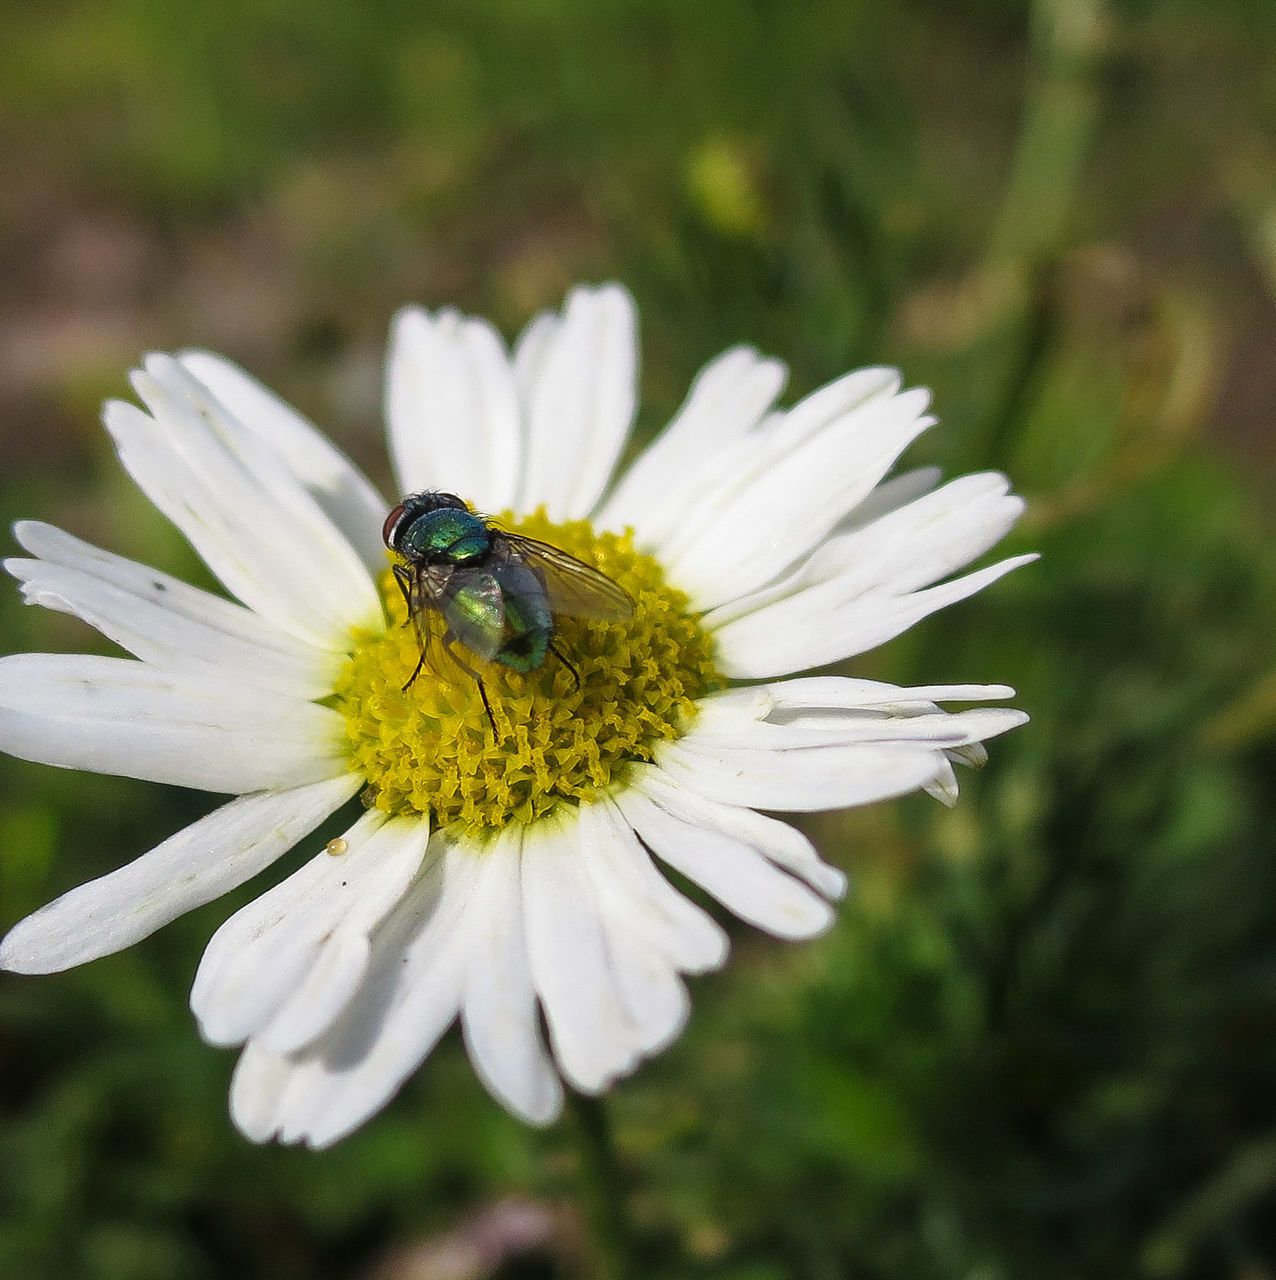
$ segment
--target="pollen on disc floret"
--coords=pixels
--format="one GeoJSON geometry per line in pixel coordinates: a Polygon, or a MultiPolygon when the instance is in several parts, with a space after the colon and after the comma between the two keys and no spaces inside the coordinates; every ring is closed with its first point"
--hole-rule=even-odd
{"type": "Polygon", "coordinates": [[[390,624],[383,633],[362,633],[336,688],[336,705],[346,718],[351,767],[366,777],[365,803],[393,815],[427,815],[435,827],[457,825],[475,837],[515,821],[529,823],[561,804],[578,804],[621,784],[631,762],[650,760],[656,743],[681,736],[693,720],[698,698],[726,685],[714,666],[711,638],[691,613],[687,596],[666,583],[659,563],[634,549],[631,533],[595,533],[588,521],[550,523],[542,510],[527,518],[497,517],[500,528],[554,545],[601,571],[625,589],[634,602],[633,617],[620,624],[555,615],[555,640],[579,675],[579,688],[571,671],[551,653],[538,669],[525,675],[466,656],[482,678],[497,727],[494,735],[476,680],[459,670],[438,673],[426,665],[408,689],[403,690],[421,655],[416,629],[407,623],[406,605],[389,569],[381,581],[390,624]]]}

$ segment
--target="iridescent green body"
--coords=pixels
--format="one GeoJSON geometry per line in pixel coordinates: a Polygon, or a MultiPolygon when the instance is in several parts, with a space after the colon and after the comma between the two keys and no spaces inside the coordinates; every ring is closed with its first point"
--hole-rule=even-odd
{"type": "Polygon", "coordinates": [[[393,547],[408,560],[459,566],[482,560],[491,549],[491,534],[483,522],[466,508],[443,507],[425,511],[413,519],[409,512],[393,547]]]}
{"type": "Polygon", "coordinates": [[[518,563],[503,563],[477,572],[449,594],[444,614],[457,639],[478,656],[501,663],[524,673],[539,667],[545,658],[554,624],[553,616],[544,584],[534,571],[518,563]]]}
{"type": "Polygon", "coordinates": [[[524,674],[541,666],[549,652],[554,652],[579,681],[574,668],[553,644],[555,613],[620,621],[632,615],[633,603],[621,587],[579,560],[545,543],[504,532],[472,512],[456,495],[428,492],[409,495],[388,515],[382,534],[387,545],[404,559],[393,569],[422,642],[422,659],[408,684],[415,680],[434,640],[440,641],[462,668],[478,679],[485,705],[488,699],[480,677],[455,654],[453,646],[458,643],[480,660],[497,662],[524,674]],[[442,631],[431,630],[431,618],[442,619],[442,631]]]}
{"type": "MultiPolygon", "coordinates": [[[[543,578],[507,552],[501,535],[464,507],[430,505],[416,512],[409,508],[391,532],[393,546],[416,570],[405,594],[411,608],[434,607],[444,616],[453,637],[480,659],[499,662],[523,673],[534,669],[544,661],[553,627],[553,614],[543,578]]],[[[452,495],[420,495],[435,503],[452,495]]]]}

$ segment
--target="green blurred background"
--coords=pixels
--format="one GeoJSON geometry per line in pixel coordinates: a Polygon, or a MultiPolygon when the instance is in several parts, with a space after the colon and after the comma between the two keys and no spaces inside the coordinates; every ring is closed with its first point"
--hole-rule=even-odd
{"type": "MultiPolygon", "coordinates": [[[[1041,549],[1043,560],[853,666],[856,672],[904,682],[1010,681],[1034,722],[1003,741],[951,813],[923,797],[811,821],[810,832],[857,883],[831,936],[794,948],[736,926],[729,969],[696,983],[691,1029],[611,1099],[643,1275],[741,1280],[1269,1280],[1276,1275],[1276,552],[1271,541],[1276,373],[1276,6],[1268,0],[756,0],[501,0],[423,4],[329,0],[9,0],[0,24],[0,517],[39,516],[120,552],[205,581],[189,550],[121,477],[96,418],[143,349],[197,344],[228,352],[322,423],[389,489],[377,412],[387,319],[408,299],[489,313],[509,334],[577,279],[627,281],[643,311],[645,431],[665,420],[699,364],[739,339],[790,360],[797,395],[859,363],[889,361],[934,390],[943,423],[909,460],[1007,471],[1032,504],[1010,550],[1041,549]]],[[[203,942],[236,903],[219,902],[122,955],[57,978],[0,980],[0,1278],[19,1280],[460,1280],[594,1275],[578,1208],[578,1142],[569,1120],[541,1133],[514,1122],[481,1091],[454,1035],[386,1112],[329,1154],[249,1146],[225,1116],[231,1055],[200,1045],[184,1000],[203,942]]],[[[207,808],[206,797],[6,762],[0,775],[0,925],[137,853],[207,808]]],[[[3,650],[93,647],[87,627],[21,605],[0,591],[3,650]]]]}

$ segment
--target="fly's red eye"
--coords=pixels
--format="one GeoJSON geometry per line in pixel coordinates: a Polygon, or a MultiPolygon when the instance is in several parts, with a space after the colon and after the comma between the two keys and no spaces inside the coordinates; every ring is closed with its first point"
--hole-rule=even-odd
{"type": "Polygon", "coordinates": [[[393,547],[391,540],[394,530],[404,514],[404,504],[398,504],[391,511],[384,522],[382,534],[383,540],[388,547],[393,547]]]}

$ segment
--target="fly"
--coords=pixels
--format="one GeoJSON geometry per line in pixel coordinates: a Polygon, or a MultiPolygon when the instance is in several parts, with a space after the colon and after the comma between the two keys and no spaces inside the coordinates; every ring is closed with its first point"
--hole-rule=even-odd
{"type": "Polygon", "coordinates": [[[554,640],[556,614],[609,621],[624,621],[633,615],[633,600],[617,583],[571,555],[545,543],[505,531],[473,512],[456,495],[431,491],[407,495],[387,516],[382,533],[386,545],[403,560],[392,568],[421,644],[421,655],[403,690],[410,689],[436,645],[442,647],[459,667],[476,680],[493,733],[497,727],[482,678],[457,650],[461,648],[481,661],[497,662],[523,674],[539,668],[551,652],[568,669],[579,687],[579,673],[554,640]]]}

